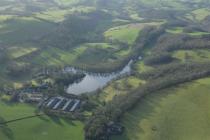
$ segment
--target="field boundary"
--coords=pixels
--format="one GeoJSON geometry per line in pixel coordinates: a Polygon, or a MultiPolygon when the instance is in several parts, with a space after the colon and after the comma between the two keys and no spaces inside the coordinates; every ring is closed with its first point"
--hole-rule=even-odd
{"type": "Polygon", "coordinates": [[[43,114],[39,114],[25,117],[15,119],[3,122],[0,122],[0,126],[3,125],[15,122],[27,119],[29,119],[41,116],[46,115],[42,113],[43,114]]]}

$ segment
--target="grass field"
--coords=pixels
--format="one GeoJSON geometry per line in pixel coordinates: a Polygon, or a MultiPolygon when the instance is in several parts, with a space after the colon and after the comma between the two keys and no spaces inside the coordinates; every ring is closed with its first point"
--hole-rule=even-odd
{"type": "Polygon", "coordinates": [[[161,9],[178,9],[180,10],[189,8],[187,6],[183,4],[181,0],[169,0],[171,1],[165,0],[161,0],[163,1],[157,0],[140,0],[140,2],[144,5],[148,7],[151,7],[161,9]]]}
{"type": "Polygon", "coordinates": [[[134,65],[136,71],[138,71],[140,73],[148,71],[153,69],[153,67],[146,65],[145,65],[143,61],[137,61],[139,62],[135,63],[135,67],[134,65]]]}
{"type": "Polygon", "coordinates": [[[76,4],[81,1],[79,0],[55,0],[55,2],[56,2],[60,5],[69,5],[76,4]]]}
{"type": "Polygon", "coordinates": [[[192,32],[184,32],[184,28],[182,27],[173,27],[175,28],[166,29],[166,32],[174,34],[185,34],[193,36],[197,36],[206,35],[210,34],[209,32],[194,31],[192,32]]]}
{"type": "Polygon", "coordinates": [[[163,23],[159,22],[152,22],[150,23],[136,23],[124,25],[115,27],[110,29],[104,33],[104,36],[107,38],[112,40],[116,40],[127,43],[130,45],[132,45],[135,41],[138,36],[140,31],[146,26],[157,26],[163,23]]]}
{"type": "Polygon", "coordinates": [[[202,8],[200,9],[199,9],[192,11],[192,15],[194,16],[195,20],[199,21],[199,22],[204,20],[206,17],[210,15],[210,10],[206,8],[202,8]]]}
{"type": "MultiPolygon", "coordinates": [[[[147,24],[145,23],[137,23],[135,24],[129,24],[115,27],[110,29],[104,33],[105,37],[113,40],[116,40],[127,43],[130,45],[132,45],[135,41],[139,33],[147,24]]],[[[147,23],[150,25],[157,25],[157,23],[147,23]]]]}
{"type": "Polygon", "coordinates": [[[146,82],[142,80],[132,76],[129,76],[131,77],[127,77],[119,80],[114,81],[107,86],[107,87],[103,89],[102,93],[98,94],[101,96],[98,98],[102,103],[103,101],[107,102],[112,100],[114,96],[116,96],[122,94],[126,94],[130,91],[134,90],[136,88],[140,85],[145,83],[146,82]]]}
{"type": "Polygon", "coordinates": [[[26,47],[12,47],[8,49],[8,53],[11,57],[11,58],[15,59],[29,54],[37,50],[37,48],[33,47],[28,47],[30,46],[26,47]]]}
{"type": "Polygon", "coordinates": [[[121,47],[105,43],[86,43],[78,46],[77,47],[64,50],[58,48],[54,48],[52,47],[42,50],[42,52],[33,59],[33,63],[40,65],[56,66],[73,65],[77,65],[77,66],[85,64],[94,64],[94,65],[99,62],[102,63],[106,61],[109,61],[110,57],[110,52],[113,56],[116,50],[117,52],[120,48],[121,47]]]}
{"type": "MultiPolygon", "coordinates": [[[[0,126],[0,138],[3,140],[55,140],[59,140],[57,139],[66,140],[83,140],[83,123],[82,123],[78,121],[73,121],[65,119],[53,117],[45,116],[41,116],[43,117],[38,117],[11,123],[4,127],[0,126]]],[[[34,115],[35,109],[35,108],[26,104],[5,104],[4,102],[0,101],[0,110],[1,114],[0,115],[1,121],[4,120],[9,120],[23,117],[28,116],[34,115]]]]}
{"type": "Polygon", "coordinates": [[[37,55],[37,56],[33,58],[32,63],[33,63],[37,65],[54,66],[61,66],[68,65],[72,64],[77,57],[84,52],[85,48],[78,48],[70,50],[64,50],[57,48],[50,47],[50,48],[45,49],[41,51],[41,53],[37,55]]]}
{"type": "Polygon", "coordinates": [[[62,22],[67,17],[72,14],[76,12],[80,12],[87,13],[96,9],[93,7],[80,6],[76,6],[71,8],[66,9],[62,9],[54,8],[49,9],[43,12],[34,13],[34,17],[49,21],[49,22],[53,22],[57,23],[58,22],[62,22]]]}
{"type": "Polygon", "coordinates": [[[131,45],[132,44],[133,44],[138,35],[139,31],[144,27],[142,26],[135,27],[137,26],[133,25],[128,24],[130,25],[121,26],[112,28],[105,32],[105,37],[110,39],[117,40],[122,41],[120,42],[125,42],[131,45]]]}
{"type": "Polygon", "coordinates": [[[51,9],[49,10],[48,10],[44,12],[34,14],[34,18],[35,17],[46,20],[54,22],[59,22],[63,21],[68,14],[70,14],[70,11],[68,10],[52,9],[51,9]]]}
{"type": "Polygon", "coordinates": [[[189,61],[200,61],[198,62],[205,61],[209,61],[210,59],[210,50],[205,50],[199,49],[201,50],[180,50],[176,51],[173,53],[173,57],[174,57],[184,62],[189,61]]]}
{"type": "Polygon", "coordinates": [[[209,108],[210,104],[210,88],[209,84],[210,82],[210,78],[207,78],[198,80],[173,88],[165,90],[149,95],[142,99],[139,103],[137,107],[130,111],[122,118],[123,124],[126,128],[125,133],[121,136],[117,136],[112,138],[112,140],[206,140],[210,139],[210,133],[209,135],[210,127],[210,112],[209,108]]]}
{"type": "Polygon", "coordinates": [[[13,15],[0,15],[0,23],[4,23],[3,22],[12,18],[13,18],[13,15]]]}

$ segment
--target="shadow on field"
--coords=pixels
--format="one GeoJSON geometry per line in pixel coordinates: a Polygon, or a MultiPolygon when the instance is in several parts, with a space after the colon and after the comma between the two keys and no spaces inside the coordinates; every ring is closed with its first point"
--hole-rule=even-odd
{"type": "MultiPolygon", "coordinates": [[[[130,140],[131,135],[130,134],[131,132],[133,140],[134,139],[139,139],[139,134],[142,134],[147,133],[138,125],[143,122],[142,121],[146,120],[151,117],[155,117],[156,113],[158,108],[161,108],[161,100],[164,100],[169,95],[166,91],[166,94],[163,89],[161,92],[153,93],[156,94],[155,97],[156,98],[150,97],[154,95],[148,95],[142,98],[139,102],[136,107],[130,110],[128,114],[127,112],[125,117],[123,117],[123,124],[125,128],[125,131],[122,136],[114,136],[113,139],[130,140]]],[[[154,133],[160,131],[157,129],[159,129],[157,125],[155,124],[151,124],[151,132],[153,132],[154,133]]],[[[171,90],[175,90],[177,88],[171,88],[171,90]]]]}
{"type": "Polygon", "coordinates": [[[55,123],[61,126],[63,126],[63,122],[62,124],[61,119],[55,116],[49,116],[51,115],[47,116],[55,123]]]}
{"type": "Polygon", "coordinates": [[[3,103],[10,107],[16,106],[18,103],[14,103],[9,101],[1,100],[3,103]]]}
{"type": "Polygon", "coordinates": [[[46,122],[50,122],[51,121],[47,118],[46,117],[45,115],[40,115],[42,116],[38,116],[39,119],[46,122]]]}
{"type": "Polygon", "coordinates": [[[64,121],[68,124],[72,126],[76,126],[76,125],[73,120],[68,119],[64,119],[64,121]]]}
{"type": "Polygon", "coordinates": [[[0,133],[1,132],[10,140],[14,140],[14,136],[12,130],[5,124],[1,124],[1,123],[5,122],[4,118],[0,117],[0,133]]]}

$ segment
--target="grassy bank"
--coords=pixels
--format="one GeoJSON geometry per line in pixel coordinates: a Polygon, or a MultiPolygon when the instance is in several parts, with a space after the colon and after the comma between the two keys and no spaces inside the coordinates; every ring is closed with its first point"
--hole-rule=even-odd
{"type": "Polygon", "coordinates": [[[210,93],[210,87],[207,85],[210,81],[210,78],[198,80],[183,85],[178,87],[160,91],[155,94],[148,95],[143,99],[141,101],[136,108],[128,112],[123,118],[123,124],[126,128],[125,133],[121,136],[117,137],[113,137],[112,140],[160,140],[196,140],[201,139],[206,140],[210,138],[208,131],[210,130],[209,123],[210,112],[208,108],[210,104],[209,104],[208,100],[210,99],[209,91],[210,93]]]}

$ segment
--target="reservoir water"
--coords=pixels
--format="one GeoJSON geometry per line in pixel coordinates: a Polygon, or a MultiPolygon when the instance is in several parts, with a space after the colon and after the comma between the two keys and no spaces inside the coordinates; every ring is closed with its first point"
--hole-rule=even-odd
{"type": "MultiPolygon", "coordinates": [[[[86,75],[82,80],[76,83],[71,84],[67,89],[67,93],[72,94],[78,95],[80,94],[87,93],[95,91],[100,88],[102,88],[107,85],[107,83],[123,74],[129,74],[131,71],[131,65],[133,61],[132,59],[123,69],[117,72],[113,73],[106,74],[100,73],[90,73],[83,71],[86,75]]],[[[82,71],[72,68],[67,68],[67,71],[77,72],[78,71],[82,71]]]]}

